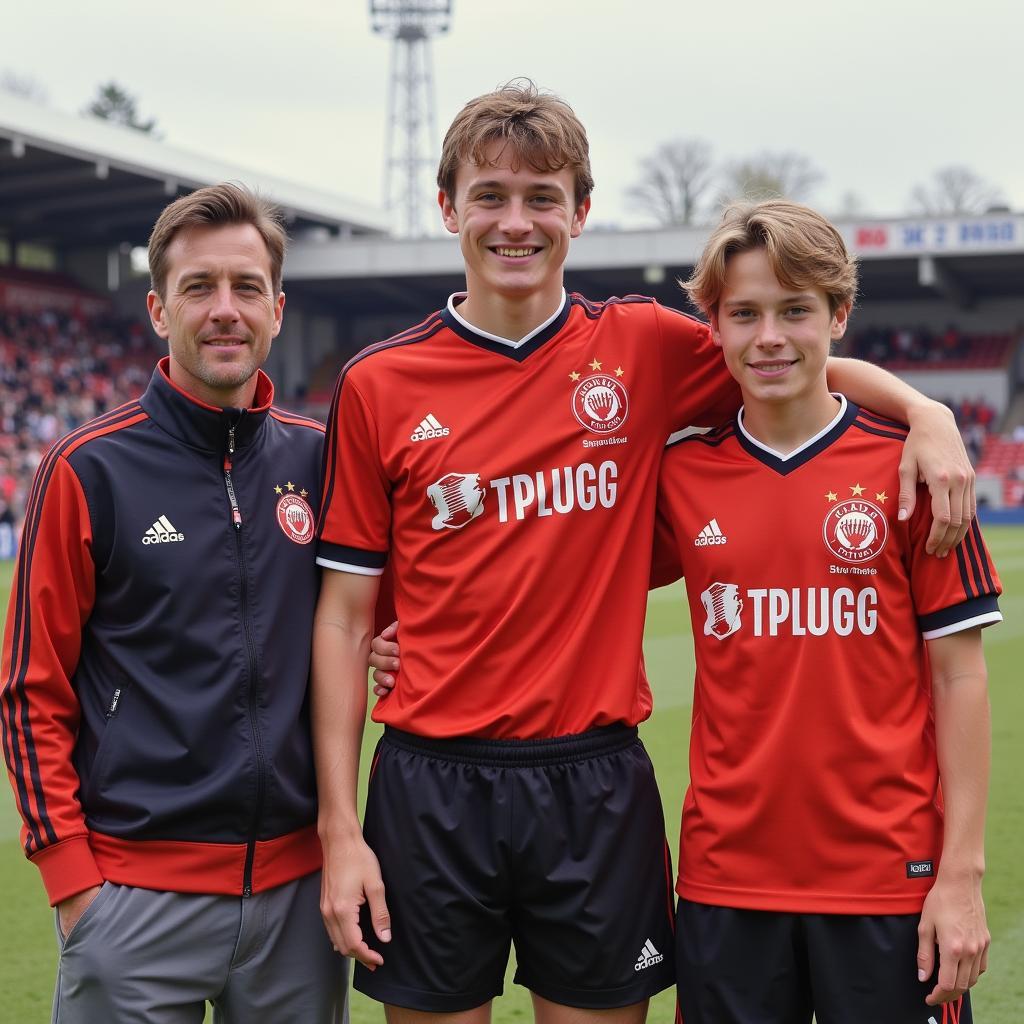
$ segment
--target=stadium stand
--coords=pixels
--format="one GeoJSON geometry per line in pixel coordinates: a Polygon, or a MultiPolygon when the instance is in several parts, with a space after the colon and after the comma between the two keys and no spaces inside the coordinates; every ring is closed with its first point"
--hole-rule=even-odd
{"type": "Polygon", "coordinates": [[[55,440],[78,425],[140,394],[149,378],[155,360],[163,350],[147,326],[112,312],[109,301],[78,287],[70,277],[33,272],[12,274],[5,267],[0,274],[0,523],[18,533],[33,473],[44,453],[55,440]]]}

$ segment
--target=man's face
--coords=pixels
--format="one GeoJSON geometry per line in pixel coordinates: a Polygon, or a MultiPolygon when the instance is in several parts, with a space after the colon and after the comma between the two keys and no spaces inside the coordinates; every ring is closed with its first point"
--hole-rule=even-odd
{"type": "Polygon", "coordinates": [[[556,300],[562,286],[562,271],[570,241],[581,233],[590,205],[589,198],[577,206],[574,196],[574,174],[568,167],[556,172],[540,172],[525,164],[513,169],[509,158],[502,156],[500,143],[494,143],[486,153],[491,161],[478,166],[463,161],[456,174],[455,195],[439,194],[444,224],[449,231],[459,234],[470,296],[480,293],[521,300],[536,296],[556,300]]]}
{"type": "Polygon", "coordinates": [[[725,285],[716,310],[710,317],[714,339],[722,348],[727,365],[741,387],[746,402],[784,402],[826,394],[825,367],[832,342],[844,336],[850,306],[846,304],[831,314],[827,294],[820,288],[791,289],[779,282],[763,248],[732,255],[727,264],[725,285]]]}
{"type": "Polygon", "coordinates": [[[211,405],[246,407],[252,403],[256,372],[264,362],[279,331],[285,299],[283,293],[273,294],[270,257],[259,231],[251,224],[188,228],[175,235],[168,249],[164,299],[151,290],[147,302],[155,333],[169,342],[171,380],[195,397],[211,405]]]}

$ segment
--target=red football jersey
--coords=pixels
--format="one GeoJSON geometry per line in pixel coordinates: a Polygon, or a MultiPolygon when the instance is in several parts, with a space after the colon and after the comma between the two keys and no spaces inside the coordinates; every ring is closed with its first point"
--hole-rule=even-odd
{"type": "Polygon", "coordinates": [[[573,294],[551,320],[516,345],[477,331],[459,317],[454,302],[416,327],[357,355],[341,373],[329,420],[318,563],[355,573],[378,573],[391,558],[396,610],[401,624],[402,666],[395,690],[374,709],[374,719],[424,736],[554,737],[616,722],[634,724],[650,715],[652,697],[640,662],[657,477],[665,439],[686,423],[722,423],[738,407],[738,392],[703,323],[638,296],[595,304],[573,294]]]}
{"type": "Polygon", "coordinates": [[[733,907],[793,912],[881,914],[919,912],[941,854],[942,828],[926,640],[997,621],[1000,584],[976,523],[956,552],[943,560],[924,554],[931,518],[928,494],[922,489],[913,518],[897,522],[898,466],[907,429],[842,401],[842,411],[828,428],[784,459],[745,433],[741,422],[669,446],[660,471],[659,520],[668,520],[680,551],[693,627],[696,664],[688,789],[683,806],[678,894],[692,901],[733,907]]]}

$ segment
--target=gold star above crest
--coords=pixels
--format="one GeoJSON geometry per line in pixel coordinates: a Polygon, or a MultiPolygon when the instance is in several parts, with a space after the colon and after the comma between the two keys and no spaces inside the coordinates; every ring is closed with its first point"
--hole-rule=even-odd
{"type": "Polygon", "coordinates": [[[574,371],[569,374],[571,381],[575,382],[580,380],[581,374],[578,372],[574,371]]]}
{"type": "Polygon", "coordinates": [[[887,501],[888,497],[886,493],[884,491],[876,493],[876,500],[883,502],[887,501]]]}
{"type": "Polygon", "coordinates": [[[302,488],[299,493],[302,498],[306,498],[307,497],[309,492],[304,488],[302,488]]]}
{"type": "Polygon", "coordinates": [[[293,492],[295,489],[295,485],[290,481],[288,481],[286,485],[288,491],[293,492]]]}
{"type": "Polygon", "coordinates": [[[278,485],[275,485],[274,490],[275,493],[279,495],[283,493],[283,489],[278,485]]]}
{"type": "Polygon", "coordinates": [[[838,498],[837,493],[833,491],[829,491],[826,495],[826,499],[831,503],[837,502],[838,498]]]}
{"type": "Polygon", "coordinates": [[[855,484],[850,487],[851,491],[854,496],[858,496],[862,495],[865,489],[860,484],[855,484]]]}
{"type": "Polygon", "coordinates": [[[616,377],[622,378],[624,372],[623,368],[620,365],[615,371],[616,377]]]}
{"type": "Polygon", "coordinates": [[[601,362],[595,357],[589,365],[593,370],[601,370],[602,366],[601,362]]]}

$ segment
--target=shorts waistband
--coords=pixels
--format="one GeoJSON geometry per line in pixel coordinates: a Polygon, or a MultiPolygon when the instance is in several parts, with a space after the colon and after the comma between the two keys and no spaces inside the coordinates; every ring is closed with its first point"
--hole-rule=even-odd
{"type": "Polygon", "coordinates": [[[494,739],[474,737],[434,738],[419,736],[385,725],[383,740],[393,746],[409,751],[423,753],[454,762],[510,766],[544,766],[583,760],[624,750],[638,742],[638,728],[614,723],[581,733],[543,739],[494,739]]]}

